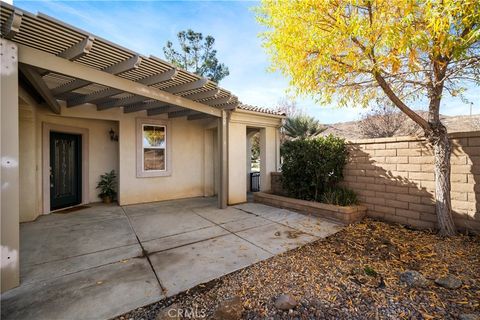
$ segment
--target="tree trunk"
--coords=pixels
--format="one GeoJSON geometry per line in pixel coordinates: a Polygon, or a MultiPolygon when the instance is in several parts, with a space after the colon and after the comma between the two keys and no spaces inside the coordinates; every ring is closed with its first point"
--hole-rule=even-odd
{"type": "Polygon", "coordinates": [[[450,163],[451,149],[451,144],[448,138],[446,128],[440,123],[429,135],[429,141],[432,143],[434,151],[434,162],[435,184],[435,195],[436,211],[438,222],[439,231],[441,235],[448,236],[456,235],[456,230],[451,211],[451,201],[450,194],[451,186],[450,177],[451,167],[450,163]]]}
{"type": "Polygon", "coordinates": [[[373,75],[384,92],[395,105],[422,128],[429,141],[433,146],[434,151],[435,193],[436,212],[440,234],[445,236],[456,235],[456,230],[451,211],[451,204],[450,191],[451,187],[450,178],[451,167],[450,162],[451,150],[451,146],[445,126],[440,121],[440,115],[439,111],[445,77],[449,61],[446,57],[438,57],[433,61],[434,67],[434,80],[429,86],[429,95],[430,99],[429,108],[428,122],[410,108],[395,94],[390,86],[377,69],[373,71],[373,75]]]}

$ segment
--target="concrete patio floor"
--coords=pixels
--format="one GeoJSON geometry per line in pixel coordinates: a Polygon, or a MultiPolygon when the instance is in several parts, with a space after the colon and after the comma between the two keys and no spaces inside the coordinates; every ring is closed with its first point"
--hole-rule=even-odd
{"type": "Polygon", "coordinates": [[[291,249],[337,232],[342,226],[329,221],[255,203],[246,203],[221,210],[216,208],[216,198],[194,198],[188,199],[126,206],[96,205],[71,213],[42,216],[34,222],[21,224],[21,285],[1,295],[1,319],[107,319],[173,295],[291,249]]]}

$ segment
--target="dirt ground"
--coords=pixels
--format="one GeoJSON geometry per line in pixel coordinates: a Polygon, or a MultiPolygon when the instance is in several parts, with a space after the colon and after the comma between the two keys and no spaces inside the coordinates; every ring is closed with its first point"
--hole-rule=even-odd
{"type": "Polygon", "coordinates": [[[156,319],[159,310],[173,304],[178,308],[203,311],[197,313],[197,318],[210,317],[222,301],[239,295],[243,305],[242,319],[458,319],[461,314],[480,314],[480,236],[460,235],[450,238],[442,238],[431,232],[414,230],[401,226],[366,219],[361,223],[349,226],[337,234],[259,263],[186,292],[124,315],[117,319],[156,319]],[[399,275],[406,270],[419,271],[429,282],[426,287],[410,287],[399,280],[399,275]],[[295,308],[288,311],[279,310],[273,304],[280,294],[291,294],[299,303],[295,308]],[[446,289],[434,283],[435,279],[450,274],[462,280],[462,286],[457,289],[446,289]]]}

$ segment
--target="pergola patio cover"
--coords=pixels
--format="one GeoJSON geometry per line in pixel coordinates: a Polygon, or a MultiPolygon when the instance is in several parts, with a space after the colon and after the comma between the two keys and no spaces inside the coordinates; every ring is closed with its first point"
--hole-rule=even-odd
{"type": "Polygon", "coordinates": [[[59,99],[65,101],[67,107],[75,107],[87,103],[96,104],[98,111],[121,107],[125,113],[146,110],[148,115],[167,113],[169,117],[187,116],[191,120],[212,116],[221,118],[223,110],[236,109],[239,105],[238,99],[228,91],[218,87],[216,83],[176,67],[154,56],[147,57],[40,13],[35,15],[0,1],[0,11],[1,37],[14,42],[18,45],[18,56],[21,78],[33,86],[53,112],[60,113],[59,99]]]}

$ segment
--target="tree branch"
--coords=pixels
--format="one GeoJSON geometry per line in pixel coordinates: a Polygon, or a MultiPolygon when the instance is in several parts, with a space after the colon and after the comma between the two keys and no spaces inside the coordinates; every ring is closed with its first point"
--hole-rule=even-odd
{"type": "Polygon", "coordinates": [[[386,81],[379,72],[374,70],[373,74],[379,85],[392,102],[403,112],[410,118],[415,122],[421,126],[425,131],[429,131],[430,129],[428,122],[402,102],[399,97],[395,94],[386,81]]]}
{"type": "MultiPolygon", "coordinates": [[[[388,97],[394,104],[396,106],[410,118],[419,125],[426,132],[430,131],[430,126],[427,121],[407,106],[393,91],[389,85],[383,77],[378,70],[374,69],[371,72],[384,92],[388,97]]],[[[376,59],[372,52],[367,52],[366,48],[356,37],[352,37],[352,41],[366,54],[367,54],[376,66],[376,59]]]]}
{"type": "Polygon", "coordinates": [[[339,59],[334,56],[331,56],[331,59],[339,64],[351,69],[353,71],[357,71],[365,73],[371,73],[371,70],[360,68],[353,67],[353,66],[339,59]]]}

